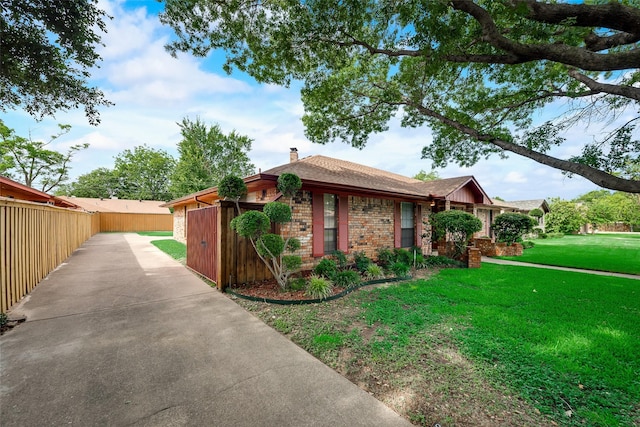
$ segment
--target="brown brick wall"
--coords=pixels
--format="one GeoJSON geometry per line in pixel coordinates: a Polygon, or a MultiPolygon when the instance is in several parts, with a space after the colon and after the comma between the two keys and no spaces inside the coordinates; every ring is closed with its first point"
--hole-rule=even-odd
{"type": "Polygon", "coordinates": [[[349,196],[349,248],[350,252],[355,252],[364,251],[368,257],[375,258],[377,249],[383,247],[393,248],[394,244],[394,202],[391,200],[349,196]]]}

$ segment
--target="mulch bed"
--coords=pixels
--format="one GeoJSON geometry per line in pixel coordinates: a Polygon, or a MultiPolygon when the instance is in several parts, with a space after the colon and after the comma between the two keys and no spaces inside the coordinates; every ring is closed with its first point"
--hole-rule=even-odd
{"type": "MultiPolygon", "coordinates": [[[[265,299],[289,301],[298,301],[312,299],[305,292],[305,290],[300,290],[296,291],[290,290],[282,290],[275,280],[267,280],[249,284],[235,285],[228,289],[238,294],[261,299],[265,299]]],[[[346,288],[338,287],[334,287],[331,296],[336,295],[344,291],[346,288]]]]}

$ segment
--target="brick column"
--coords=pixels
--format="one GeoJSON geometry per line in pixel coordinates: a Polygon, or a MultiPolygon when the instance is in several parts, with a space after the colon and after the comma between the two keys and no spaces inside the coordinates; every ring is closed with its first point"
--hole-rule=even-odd
{"type": "Polygon", "coordinates": [[[481,266],[481,257],[482,255],[480,249],[476,248],[468,248],[468,268],[480,268],[481,266]]]}

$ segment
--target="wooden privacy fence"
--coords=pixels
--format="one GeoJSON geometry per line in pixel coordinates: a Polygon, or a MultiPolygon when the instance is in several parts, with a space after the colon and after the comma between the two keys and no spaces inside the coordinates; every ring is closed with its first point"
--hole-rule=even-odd
{"type": "Polygon", "coordinates": [[[152,231],[173,231],[173,218],[171,214],[152,214],[130,213],[101,212],[98,214],[100,229],[101,232],[129,232],[152,231]]]}
{"type": "Polygon", "coordinates": [[[97,215],[29,202],[0,199],[0,311],[4,312],[13,304],[18,301],[34,288],[45,276],[59,265],[76,249],[94,234],[100,231],[100,223],[97,215]]]}
{"type": "MultiPolygon", "coordinates": [[[[272,274],[258,256],[249,240],[238,236],[236,232],[230,228],[230,222],[236,215],[235,203],[226,201],[218,201],[214,206],[188,211],[187,250],[187,266],[215,282],[220,290],[224,290],[229,284],[249,283],[273,278],[272,274]]],[[[240,208],[261,210],[264,205],[243,203],[240,208]]]]}

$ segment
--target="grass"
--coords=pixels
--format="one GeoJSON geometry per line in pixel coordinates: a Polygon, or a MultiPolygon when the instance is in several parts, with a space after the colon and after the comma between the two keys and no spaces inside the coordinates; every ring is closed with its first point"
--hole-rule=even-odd
{"type": "Polygon", "coordinates": [[[172,237],[174,232],[170,231],[145,231],[143,232],[138,232],[137,234],[142,236],[163,237],[172,237]]]}
{"type": "Polygon", "coordinates": [[[570,235],[557,239],[534,239],[535,247],[525,250],[523,255],[519,257],[500,257],[504,259],[540,264],[588,269],[631,274],[640,274],[640,234],[597,234],[593,235],[570,235]]]}
{"type": "Polygon", "coordinates": [[[183,263],[186,262],[186,245],[175,240],[171,239],[164,239],[160,240],[154,240],[150,242],[152,244],[175,259],[183,263]]]}
{"type": "Polygon", "coordinates": [[[481,269],[445,269],[426,280],[418,280],[388,287],[359,291],[341,300],[310,306],[273,307],[262,303],[241,303],[314,355],[372,393],[416,424],[423,425],[443,424],[542,425],[550,420],[561,425],[632,425],[640,423],[640,282],[634,280],[531,268],[484,264],[481,269]]]}

